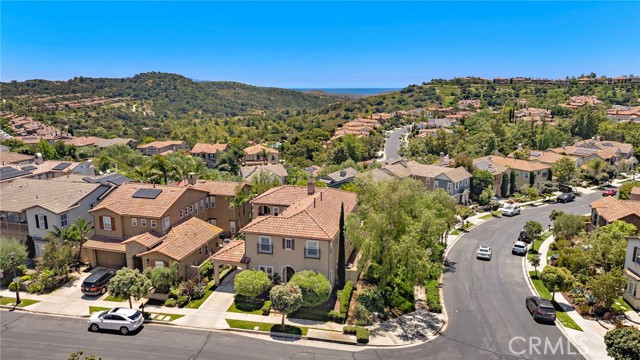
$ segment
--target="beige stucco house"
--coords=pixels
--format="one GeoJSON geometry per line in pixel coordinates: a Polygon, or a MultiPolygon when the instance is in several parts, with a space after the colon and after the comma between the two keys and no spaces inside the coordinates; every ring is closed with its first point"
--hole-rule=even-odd
{"type": "Polygon", "coordinates": [[[637,310],[640,310],[640,237],[628,237],[626,256],[625,261],[625,276],[627,280],[627,285],[623,294],[624,299],[637,310]]]}
{"type": "Polygon", "coordinates": [[[254,145],[244,149],[244,157],[243,161],[245,166],[264,164],[279,164],[279,152],[275,149],[259,144],[254,145]]]}

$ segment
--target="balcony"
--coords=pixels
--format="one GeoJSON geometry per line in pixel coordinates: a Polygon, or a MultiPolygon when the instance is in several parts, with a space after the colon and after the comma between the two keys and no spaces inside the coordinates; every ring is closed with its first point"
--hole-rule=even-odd
{"type": "Polygon", "coordinates": [[[28,233],[28,226],[26,223],[22,223],[6,222],[2,221],[1,223],[0,221],[0,230],[9,231],[14,231],[28,233]]]}
{"type": "Polygon", "coordinates": [[[316,248],[306,248],[305,246],[304,257],[306,258],[319,259],[320,257],[320,249],[316,248]]]}
{"type": "Polygon", "coordinates": [[[269,254],[273,254],[273,245],[271,244],[262,244],[258,243],[257,246],[257,251],[258,253],[269,254]]]}

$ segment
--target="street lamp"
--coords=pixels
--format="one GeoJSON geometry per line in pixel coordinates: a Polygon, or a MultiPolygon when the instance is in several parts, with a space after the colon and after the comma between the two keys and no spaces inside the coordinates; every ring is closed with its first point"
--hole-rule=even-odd
{"type": "Polygon", "coordinates": [[[15,282],[16,290],[16,306],[20,304],[21,303],[19,293],[19,278],[17,277],[16,268],[14,264],[14,261],[15,253],[10,251],[9,256],[11,260],[11,263],[13,270],[14,275],[13,282],[15,282]]]}

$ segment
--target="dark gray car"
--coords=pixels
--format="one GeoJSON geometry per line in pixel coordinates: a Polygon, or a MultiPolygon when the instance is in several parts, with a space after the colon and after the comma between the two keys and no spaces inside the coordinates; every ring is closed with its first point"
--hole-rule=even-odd
{"type": "Polygon", "coordinates": [[[561,203],[565,203],[570,202],[575,200],[575,194],[570,192],[566,193],[564,193],[558,196],[557,201],[557,202],[561,203]]]}
{"type": "Polygon", "coordinates": [[[81,289],[82,293],[86,295],[97,295],[106,293],[108,284],[110,279],[114,276],[116,271],[112,269],[106,269],[97,271],[86,278],[82,284],[81,289]]]}
{"type": "Polygon", "coordinates": [[[554,307],[552,303],[547,299],[535,296],[530,296],[526,298],[526,306],[535,321],[545,321],[554,322],[556,318],[556,312],[554,307]]]}

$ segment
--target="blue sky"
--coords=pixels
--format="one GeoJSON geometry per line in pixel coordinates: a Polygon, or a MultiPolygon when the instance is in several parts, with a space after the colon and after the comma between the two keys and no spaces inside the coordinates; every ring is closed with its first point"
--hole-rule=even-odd
{"type": "Polygon", "coordinates": [[[293,87],[399,87],[432,79],[471,75],[489,77],[531,76],[556,78],[592,72],[614,76],[640,72],[640,2],[615,3],[585,2],[554,3],[494,2],[419,2],[397,3],[371,2],[279,2],[231,3],[209,2],[180,3],[166,2],[42,2],[3,2],[1,10],[1,29],[0,81],[41,78],[63,80],[79,76],[102,77],[128,77],[140,72],[157,71],[177,73],[200,80],[229,80],[264,86],[293,87]]]}

